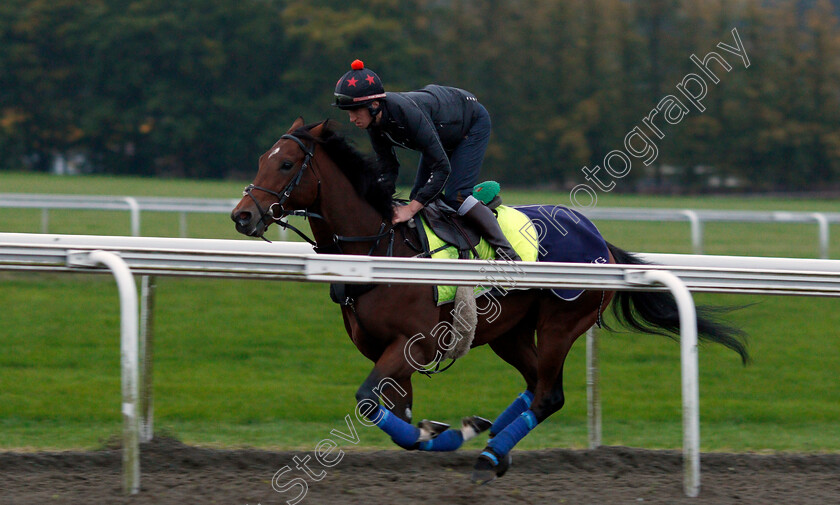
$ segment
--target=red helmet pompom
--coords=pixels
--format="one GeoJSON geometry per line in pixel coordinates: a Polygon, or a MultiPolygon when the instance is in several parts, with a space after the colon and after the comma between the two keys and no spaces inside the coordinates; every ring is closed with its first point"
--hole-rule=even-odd
{"type": "Polygon", "coordinates": [[[357,59],[351,63],[351,69],[356,70],[360,70],[364,69],[364,64],[361,60],[357,59]]]}

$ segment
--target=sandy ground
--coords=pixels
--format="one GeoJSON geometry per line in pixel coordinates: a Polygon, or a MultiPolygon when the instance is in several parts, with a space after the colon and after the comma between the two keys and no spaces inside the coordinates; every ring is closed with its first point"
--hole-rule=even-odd
{"type": "Polygon", "coordinates": [[[141,493],[125,498],[121,491],[121,453],[117,450],[47,453],[0,453],[0,504],[188,504],[211,503],[265,505],[292,502],[303,492],[303,481],[307,489],[298,504],[542,504],[644,504],[840,504],[840,454],[812,455],[702,454],[701,496],[691,499],[684,497],[682,489],[682,459],[679,451],[655,451],[611,446],[594,450],[513,451],[513,468],[504,477],[484,486],[473,486],[468,480],[477,451],[437,454],[400,451],[349,452],[334,467],[325,469],[313,460],[307,462],[313,477],[296,468],[294,458],[306,458],[306,452],[277,452],[254,450],[217,450],[191,447],[166,438],[142,446],[141,493]],[[288,464],[291,470],[275,478],[275,486],[286,490],[278,493],[272,486],[273,477],[288,464]]]}

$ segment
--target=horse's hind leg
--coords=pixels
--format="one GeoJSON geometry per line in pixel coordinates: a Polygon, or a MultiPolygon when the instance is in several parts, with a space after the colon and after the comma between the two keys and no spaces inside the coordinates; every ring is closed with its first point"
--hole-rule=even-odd
{"type": "Polygon", "coordinates": [[[496,354],[519,371],[525,380],[527,388],[495,419],[490,429],[491,438],[497,435],[526,410],[531,406],[537,381],[537,352],[534,340],[535,327],[533,319],[529,321],[524,321],[518,326],[500,338],[489,343],[489,345],[496,354]]]}
{"type": "Polygon", "coordinates": [[[600,291],[593,305],[592,294],[587,292],[574,302],[561,302],[550,294],[541,298],[537,329],[537,378],[533,403],[489,442],[477,461],[472,477],[473,482],[482,483],[489,482],[503,473],[509,461],[508,455],[512,448],[536,426],[562,407],[565,401],[562,382],[562,375],[564,362],[572,345],[577,338],[595,323],[599,307],[600,291]]]}
{"type": "Polygon", "coordinates": [[[491,423],[485,419],[475,416],[462,419],[461,429],[448,429],[433,439],[420,443],[419,449],[429,451],[453,451],[458,449],[464,442],[473,438],[487,429],[491,429],[491,437],[501,431],[526,409],[530,405],[537,379],[537,357],[533,339],[534,327],[533,323],[524,323],[503,336],[488,343],[495,353],[518,370],[526,380],[527,388],[495,421],[491,423]]]}

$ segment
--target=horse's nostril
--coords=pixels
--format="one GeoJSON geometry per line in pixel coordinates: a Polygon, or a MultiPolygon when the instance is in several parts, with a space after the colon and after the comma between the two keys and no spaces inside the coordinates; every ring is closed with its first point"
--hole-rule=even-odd
{"type": "Polygon", "coordinates": [[[236,221],[240,226],[244,226],[250,223],[252,217],[251,213],[246,211],[241,211],[238,215],[234,216],[234,221],[236,221]]]}

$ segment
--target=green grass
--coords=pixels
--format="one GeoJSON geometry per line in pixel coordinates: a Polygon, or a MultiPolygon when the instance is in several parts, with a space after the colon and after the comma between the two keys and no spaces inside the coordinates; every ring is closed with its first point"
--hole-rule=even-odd
{"type": "MultiPolygon", "coordinates": [[[[310,450],[354,410],[354,392],[373,366],[354,347],[344,330],[337,307],[328,300],[327,285],[254,281],[159,278],[155,314],[155,426],[189,443],[220,446],[253,446],[310,450]]],[[[0,448],[88,448],[100,445],[120,432],[119,315],[116,286],[108,276],[0,273],[0,448]]],[[[752,305],[731,316],[749,332],[754,362],[745,369],[732,351],[704,346],[700,354],[701,437],[703,450],[840,451],[840,340],[836,336],[840,316],[835,299],[696,295],[698,303],[752,305]]],[[[603,333],[600,341],[605,443],[669,449],[682,446],[678,344],[659,336],[603,333]]],[[[524,387],[517,373],[486,348],[476,349],[444,375],[414,378],[414,415],[454,423],[463,415],[496,416],[524,387]]],[[[0,173],[0,192],[13,191],[231,198],[238,195],[244,183],[92,177],[57,178],[40,175],[0,173]]],[[[732,224],[706,225],[706,252],[718,254],[812,257],[817,253],[815,226],[732,224]]],[[[572,349],[565,371],[567,406],[522,441],[521,448],[586,446],[584,347],[581,342],[572,349]]],[[[837,210],[837,204],[829,201],[740,198],[664,198],[607,195],[598,201],[601,206],[815,210],[837,210]]],[[[691,252],[687,223],[598,222],[606,238],[624,249],[655,252],[691,252]]],[[[127,234],[128,214],[85,211],[51,212],[51,233],[127,234]]],[[[189,215],[191,237],[239,238],[225,215],[189,215]]],[[[37,232],[40,228],[40,211],[1,209],[0,232],[37,232]]],[[[178,219],[174,214],[143,213],[143,235],[178,236],[178,219]]],[[[507,192],[510,203],[563,202],[567,194],[507,192]]],[[[393,447],[380,430],[358,427],[363,447],[393,447]]],[[[834,226],[831,256],[840,258],[839,228],[834,226]]]]}

